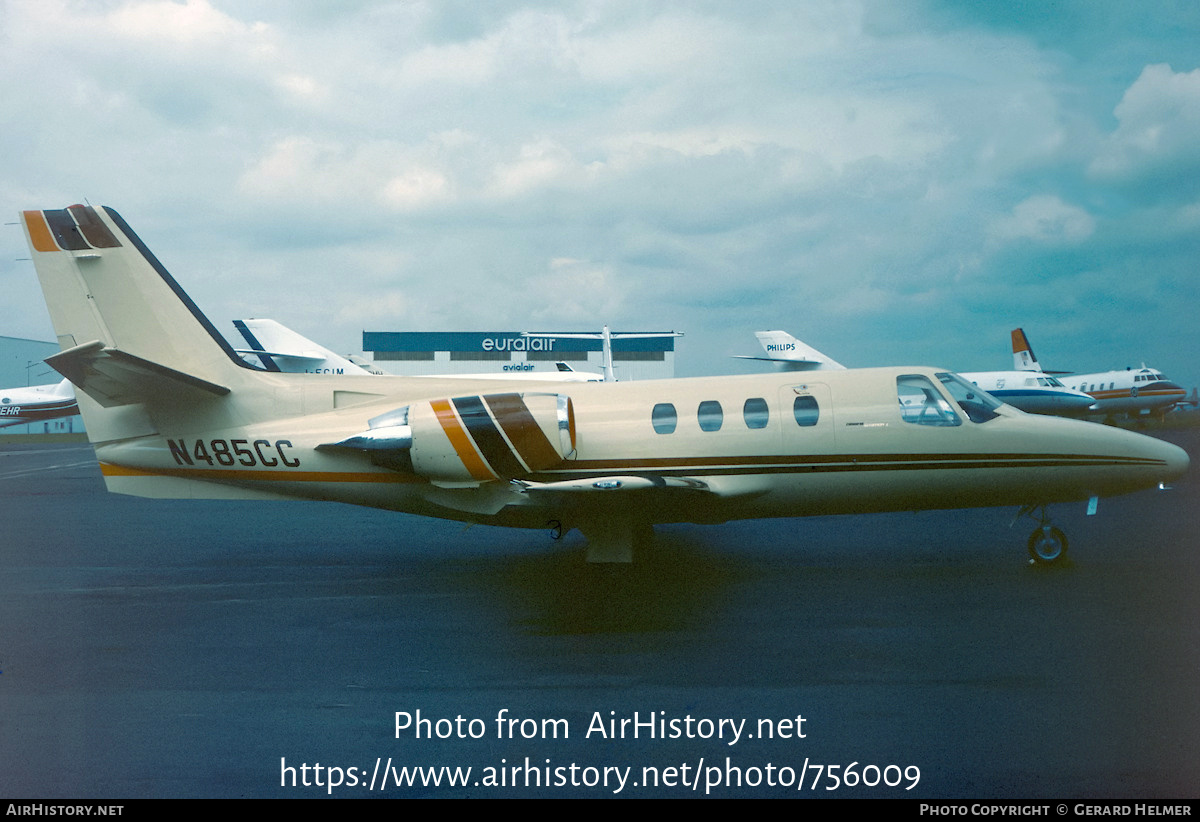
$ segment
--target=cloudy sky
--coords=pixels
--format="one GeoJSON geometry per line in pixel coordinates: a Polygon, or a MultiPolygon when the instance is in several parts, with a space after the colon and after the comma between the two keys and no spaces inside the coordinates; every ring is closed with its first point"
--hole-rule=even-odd
{"type": "MultiPolygon", "coordinates": [[[[550,2],[249,0],[0,0],[0,199],[10,213],[86,201],[117,208],[221,329],[242,316],[270,316],[339,351],[359,351],[362,330],[673,329],[687,333],[677,344],[680,375],[747,371],[728,354],[757,353],[753,330],[782,327],[848,365],[931,364],[969,370],[1008,368],[1010,328],[1023,325],[1046,367],[1095,370],[1149,362],[1189,387],[1200,381],[1200,8],[1198,2],[897,0],[665,2],[583,0],[550,2]]],[[[53,339],[20,228],[0,229],[0,335],[53,339]]]]}

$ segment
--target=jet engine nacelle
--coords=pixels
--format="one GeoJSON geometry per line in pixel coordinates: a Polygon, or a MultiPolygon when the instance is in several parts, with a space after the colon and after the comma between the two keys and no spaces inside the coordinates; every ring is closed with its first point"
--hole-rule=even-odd
{"type": "Polygon", "coordinates": [[[394,465],[406,455],[413,472],[431,480],[450,483],[472,483],[523,478],[570,458],[575,450],[575,421],[570,398],[562,394],[524,393],[505,393],[462,397],[418,402],[369,420],[369,430],[336,444],[375,453],[394,465]]]}

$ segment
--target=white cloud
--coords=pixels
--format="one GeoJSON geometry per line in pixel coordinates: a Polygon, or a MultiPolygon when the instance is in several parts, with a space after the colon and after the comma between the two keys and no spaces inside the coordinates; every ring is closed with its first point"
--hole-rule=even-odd
{"type": "Polygon", "coordinates": [[[1076,244],[1090,237],[1095,230],[1095,219],[1084,209],[1066,203],[1054,195],[1035,195],[1017,204],[1009,214],[993,221],[988,232],[992,239],[1000,243],[1010,243],[1029,241],[1049,245],[1076,244]]]}
{"type": "Polygon", "coordinates": [[[1184,72],[1174,72],[1168,64],[1147,65],[1139,77],[1126,91],[1114,112],[1119,126],[1106,140],[1090,166],[1095,175],[1123,177],[1175,166],[1194,168],[1200,158],[1200,69],[1184,72]]]}
{"type": "Polygon", "coordinates": [[[173,47],[204,42],[223,42],[233,37],[241,37],[249,33],[264,33],[268,27],[262,22],[245,23],[216,9],[206,0],[186,0],[181,3],[168,0],[153,0],[149,2],[130,2],[120,6],[107,17],[114,32],[124,36],[173,47]]]}
{"type": "MultiPolygon", "coordinates": [[[[0,186],[19,207],[58,206],[84,198],[113,205],[149,234],[180,239],[173,260],[215,259],[214,244],[228,239],[240,305],[278,305],[277,294],[253,285],[286,275],[311,293],[331,276],[350,293],[390,294],[401,277],[404,300],[384,300],[399,325],[491,324],[564,309],[587,324],[703,326],[715,334],[754,323],[785,324],[795,306],[817,307],[816,320],[891,316],[902,336],[933,312],[955,312],[1019,253],[1036,259],[1038,278],[1055,281],[1071,255],[1111,254],[1164,236],[1184,247],[1195,224],[1195,191],[1186,180],[1151,210],[1129,195],[1127,180],[1196,167],[1198,72],[1063,53],[1012,25],[949,25],[922,6],[891,14],[872,1],[769,4],[592,2],[271,4],[214,0],[44,1],[0,4],[0,69],[10,81],[0,102],[0,186]],[[1099,117],[1124,91],[1114,128],[1099,117]],[[533,291],[555,295],[553,301],[513,298],[533,291]],[[1125,72],[1127,89],[1110,87],[1125,72]]],[[[354,339],[353,306],[349,301],[328,330],[339,339],[354,339]]],[[[1029,306],[1029,294],[1014,288],[1011,299],[1029,306]]],[[[680,351],[707,344],[694,334],[680,351]]]]}

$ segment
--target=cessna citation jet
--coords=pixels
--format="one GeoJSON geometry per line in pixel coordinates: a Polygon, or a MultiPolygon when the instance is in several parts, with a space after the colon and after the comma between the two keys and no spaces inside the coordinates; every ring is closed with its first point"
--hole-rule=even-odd
{"type": "Polygon", "coordinates": [[[1045,505],[1147,489],[1182,475],[1190,461],[1183,449],[1143,435],[1078,421],[1028,415],[1003,405],[961,378],[938,368],[908,367],[648,381],[556,384],[532,382],[266,372],[248,367],[121,217],[111,209],[77,205],[65,209],[25,211],[22,217],[36,269],[62,350],[47,361],[77,386],[80,409],[109,491],[153,497],[333,500],[455,520],[528,528],[579,529],[588,540],[591,561],[629,561],[657,522],[719,523],[733,519],[1003,505],[1020,506],[1043,517],[1028,543],[1036,560],[1053,561],[1067,548],[1064,535],[1045,519],[1045,505]]]}
{"type": "MultiPolygon", "coordinates": [[[[1094,398],[1081,391],[1066,387],[1052,376],[1021,371],[993,371],[989,372],[961,372],[960,375],[1000,400],[1018,409],[1032,413],[1072,416],[1084,413],[1094,402],[1094,398]]],[[[842,370],[844,366],[783,331],[760,331],[755,334],[767,355],[763,357],[740,356],[736,358],[770,361],[780,364],[785,370],[842,370]]]]}

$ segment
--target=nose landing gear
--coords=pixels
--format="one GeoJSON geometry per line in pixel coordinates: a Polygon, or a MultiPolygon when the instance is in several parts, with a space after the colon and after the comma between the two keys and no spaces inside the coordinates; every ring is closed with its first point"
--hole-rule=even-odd
{"type": "Polygon", "coordinates": [[[1033,562],[1045,564],[1055,563],[1061,560],[1067,552],[1068,542],[1064,533],[1059,528],[1045,524],[1035,529],[1031,534],[1028,543],[1028,550],[1033,562]]]}
{"type": "Polygon", "coordinates": [[[1050,519],[1043,504],[1037,506],[1025,506],[1018,512],[1018,517],[1025,515],[1037,520],[1039,524],[1030,535],[1027,545],[1032,564],[1048,565],[1060,562],[1067,555],[1068,541],[1062,530],[1050,524],[1050,519]]]}

